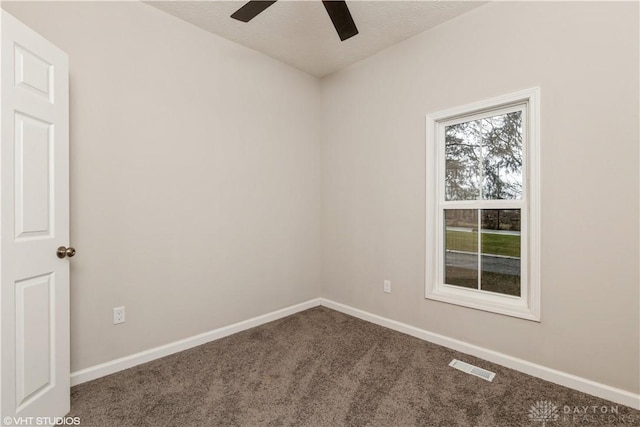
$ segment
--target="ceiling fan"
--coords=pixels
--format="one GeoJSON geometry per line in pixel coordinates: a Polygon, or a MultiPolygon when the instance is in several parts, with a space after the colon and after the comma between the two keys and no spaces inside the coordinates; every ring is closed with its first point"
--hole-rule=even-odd
{"type": "MultiPolygon", "coordinates": [[[[342,42],[358,34],[358,31],[345,1],[327,1],[323,0],[322,2],[342,42]]],[[[231,18],[244,22],[248,22],[277,1],[251,0],[231,15],[231,18]]]]}

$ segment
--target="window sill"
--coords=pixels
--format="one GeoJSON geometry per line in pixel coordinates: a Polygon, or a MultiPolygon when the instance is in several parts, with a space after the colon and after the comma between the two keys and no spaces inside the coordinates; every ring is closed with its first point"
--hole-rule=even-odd
{"type": "Polygon", "coordinates": [[[533,321],[540,322],[540,315],[539,311],[529,306],[524,298],[490,293],[469,289],[460,289],[452,286],[444,285],[436,289],[428,289],[426,295],[427,299],[443,302],[508,316],[520,318],[533,321]]]}

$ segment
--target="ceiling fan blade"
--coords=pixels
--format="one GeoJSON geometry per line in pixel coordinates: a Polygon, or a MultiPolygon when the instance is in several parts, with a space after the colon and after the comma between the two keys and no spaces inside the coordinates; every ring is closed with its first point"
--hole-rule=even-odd
{"type": "Polygon", "coordinates": [[[271,1],[255,0],[251,0],[244,5],[230,16],[230,17],[243,22],[248,22],[266,9],[273,4],[276,0],[271,1]]]}
{"type": "Polygon", "coordinates": [[[358,30],[352,17],[345,1],[327,1],[323,0],[322,2],[325,7],[342,42],[343,41],[358,34],[358,30]]]}

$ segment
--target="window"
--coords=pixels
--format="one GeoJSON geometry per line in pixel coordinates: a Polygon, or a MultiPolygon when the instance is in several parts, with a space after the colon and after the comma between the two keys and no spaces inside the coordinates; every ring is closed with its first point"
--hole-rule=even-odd
{"type": "Polygon", "coordinates": [[[539,169],[538,165],[539,133],[539,89],[536,88],[433,114],[427,115],[427,229],[426,298],[532,320],[540,321],[539,246],[539,169]]]}

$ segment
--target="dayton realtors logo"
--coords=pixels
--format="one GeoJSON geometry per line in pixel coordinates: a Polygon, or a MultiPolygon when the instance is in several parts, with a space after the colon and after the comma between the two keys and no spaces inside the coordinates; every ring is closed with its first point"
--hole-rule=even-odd
{"type": "Polygon", "coordinates": [[[637,423],[640,419],[638,416],[631,413],[621,413],[618,406],[597,405],[581,406],[577,406],[565,405],[561,408],[552,401],[536,401],[530,408],[528,413],[528,417],[532,422],[541,422],[543,427],[546,427],[548,422],[554,422],[559,420],[565,423],[578,424],[583,425],[587,424],[600,425],[625,425],[637,423]]]}
{"type": "Polygon", "coordinates": [[[637,416],[630,413],[620,413],[619,406],[598,405],[580,406],[572,406],[564,405],[562,412],[562,420],[572,422],[578,424],[584,424],[591,423],[599,425],[620,425],[635,424],[639,420],[637,416]]]}
{"type": "Polygon", "coordinates": [[[553,402],[547,401],[537,401],[529,410],[528,418],[533,421],[538,422],[542,422],[542,426],[545,427],[547,422],[556,421],[560,416],[557,406],[553,402]]]}

